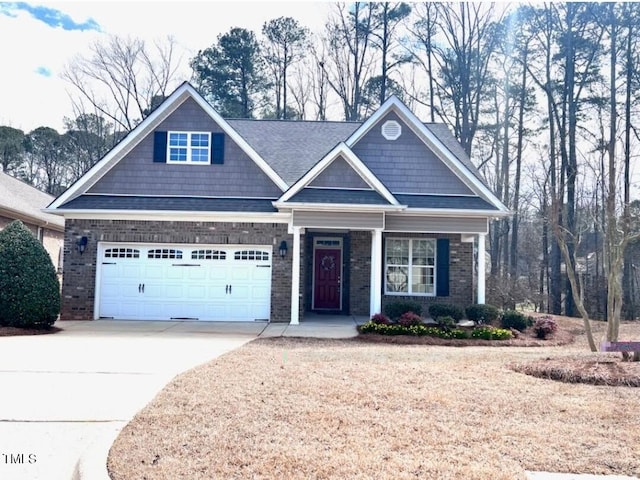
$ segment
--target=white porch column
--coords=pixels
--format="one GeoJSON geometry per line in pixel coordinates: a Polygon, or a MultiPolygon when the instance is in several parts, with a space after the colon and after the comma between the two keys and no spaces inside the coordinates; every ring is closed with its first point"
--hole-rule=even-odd
{"type": "Polygon", "coordinates": [[[299,325],[299,305],[300,283],[300,260],[301,250],[300,245],[301,227],[293,227],[293,238],[291,284],[292,282],[291,299],[291,317],[290,324],[295,325],[299,325]]]}
{"type": "Polygon", "coordinates": [[[486,266],[485,257],[485,234],[478,234],[477,269],[477,304],[485,304],[485,264],[486,266]]]}
{"type": "Polygon", "coordinates": [[[381,312],[382,267],[382,229],[376,229],[372,231],[371,260],[370,300],[370,316],[381,312]]]}

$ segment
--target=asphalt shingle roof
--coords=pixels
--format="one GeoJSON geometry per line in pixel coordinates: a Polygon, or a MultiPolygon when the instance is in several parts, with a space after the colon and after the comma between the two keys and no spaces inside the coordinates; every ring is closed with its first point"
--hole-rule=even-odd
{"type": "Polygon", "coordinates": [[[126,196],[93,195],[82,195],[58,207],[62,210],[71,209],[127,210],[172,211],[232,212],[277,212],[271,202],[275,200],[263,199],[178,197],[126,196]]]}
{"type": "Polygon", "coordinates": [[[0,210],[4,209],[9,211],[8,216],[10,216],[10,212],[15,212],[27,218],[32,219],[34,223],[41,224],[48,223],[53,227],[60,231],[64,229],[64,219],[58,216],[42,212],[41,209],[46,208],[55,198],[43,192],[22,181],[0,171],[0,210]]]}
{"type": "MultiPolygon", "coordinates": [[[[287,184],[292,185],[339,143],[345,141],[361,126],[362,122],[304,121],[230,119],[226,120],[257,152],[276,172],[287,184]]],[[[428,123],[423,125],[431,131],[460,162],[478,179],[484,183],[484,180],[446,124],[428,123]]]]}
{"type": "Polygon", "coordinates": [[[449,209],[493,210],[497,210],[497,208],[480,197],[460,196],[424,195],[412,195],[398,194],[394,196],[402,205],[406,205],[410,208],[426,208],[449,209]]]}
{"type": "Polygon", "coordinates": [[[381,196],[378,192],[370,190],[327,189],[311,188],[305,188],[291,198],[288,202],[304,202],[315,203],[338,204],[378,205],[389,205],[389,202],[381,196]]]}
{"type": "Polygon", "coordinates": [[[348,138],[361,124],[357,122],[259,120],[247,120],[235,119],[227,121],[257,152],[276,172],[287,184],[292,185],[337,145],[348,138]]]}

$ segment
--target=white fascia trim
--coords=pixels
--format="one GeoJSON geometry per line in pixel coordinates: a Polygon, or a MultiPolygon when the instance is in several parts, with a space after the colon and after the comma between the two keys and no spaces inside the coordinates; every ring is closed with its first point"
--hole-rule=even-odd
{"type": "Polygon", "coordinates": [[[88,190],[134,147],[186,100],[191,96],[224,131],[269,177],[283,192],[289,187],[275,172],[219,114],[197,92],[189,83],[185,82],[179,87],[155,110],[142,122],[137,126],[101,160],[97,163],[75,183],[47,207],[54,209],[88,190]]]}
{"type": "Polygon", "coordinates": [[[370,187],[384,197],[387,201],[393,205],[399,205],[398,201],[384,185],[353,152],[344,142],[341,142],[333,149],[301,178],[288,190],[284,194],[277,202],[286,202],[310,183],[323,171],[341,155],[347,162],[370,187]]]}
{"type": "Polygon", "coordinates": [[[312,211],[325,211],[348,212],[352,212],[356,213],[361,212],[397,212],[405,210],[408,206],[404,205],[375,205],[343,204],[324,204],[300,202],[284,202],[279,201],[273,202],[273,206],[279,209],[290,209],[312,211]]]}
{"type": "Polygon", "coordinates": [[[128,212],[120,210],[94,210],[79,209],[75,210],[65,210],[57,211],[56,213],[68,219],[133,220],[152,221],[156,220],[165,221],[179,221],[186,222],[193,221],[251,223],[289,223],[291,216],[291,212],[274,212],[270,213],[246,212],[217,212],[185,211],[134,211],[128,212]]]}
{"type": "Polygon", "coordinates": [[[464,183],[490,203],[503,212],[508,212],[507,207],[478,179],[474,176],[426,126],[422,124],[415,114],[395,96],[391,96],[383,105],[348,138],[346,142],[347,146],[351,147],[367,133],[385,115],[391,111],[395,111],[412,130],[429,145],[436,154],[464,183]]]}

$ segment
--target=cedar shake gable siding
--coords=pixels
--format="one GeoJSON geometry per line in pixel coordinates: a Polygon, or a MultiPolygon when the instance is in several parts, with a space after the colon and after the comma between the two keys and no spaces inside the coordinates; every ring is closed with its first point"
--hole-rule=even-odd
{"type": "Polygon", "coordinates": [[[308,187],[355,189],[362,189],[371,190],[371,188],[367,183],[348,163],[341,155],[324,169],[313,181],[309,183],[308,187]]]}
{"type": "MultiPolygon", "coordinates": [[[[154,161],[154,135],[150,134],[137,145],[90,189],[88,193],[136,195],[224,197],[277,198],[283,193],[243,150],[226,135],[225,140],[223,164],[203,165],[189,165],[158,163],[154,161]]],[[[222,133],[222,129],[200,107],[194,100],[189,98],[155,129],[156,132],[181,131],[190,131],[222,133]]]]}
{"type": "Polygon", "coordinates": [[[400,193],[457,195],[475,195],[429,148],[395,113],[391,112],[383,118],[372,128],[351,148],[360,159],[393,194],[400,193]],[[386,140],[381,133],[381,126],[388,120],[394,120],[402,126],[402,132],[399,138],[395,140],[386,140]]]}

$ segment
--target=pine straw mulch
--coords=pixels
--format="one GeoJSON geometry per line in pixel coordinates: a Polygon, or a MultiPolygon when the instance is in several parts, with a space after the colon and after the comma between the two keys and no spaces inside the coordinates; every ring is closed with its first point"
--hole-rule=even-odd
{"type": "MultiPolygon", "coordinates": [[[[636,388],[573,384],[551,381],[515,372],[507,365],[556,357],[566,358],[581,354],[587,348],[583,337],[577,334],[575,343],[553,347],[523,348],[452,347],[369,343],[356,339],[262,338],[176,377],[121,432],[109,452],[108,467],[112,480],[185,478],[194,479],[398,479],[421,478],[454,479],[525,479],[525,470],[575,473],[640,475],[640,405],[636,388]]],[[[621,335],[640,331],[640,325],[624,326],[621,335]]],[[[579,330],[580,325],[569,318],[563,327],[579,330]]]]}
{"type": "Polygon", "coordinates": [[[0,326],[0,337],[15,336],[24,336],[37,335],[57,333],[63,329],[58,327],[40,328],[20,328],[16,327],[0,326]]]}
{"type": "MultiPolygon", "coordinates": [[[[515,371],[540,378],[570,383],[581,383],[594,385],[640,387],[640,362],[623,362],[621,353],[590,353],[587,342],[582,321],[579,319],[556,316],[558,323],[565,329],[570,329],[576,334],[577,346],[581,349],[572,355],[559,355],[555,354],[533,360],[513,362],[507,366],[515,371]]],[[[621,325],[620,334],[620,339],[640,341],[640,322],[626,322],[621,325]]],[[[604,337],[606,322],[591,322],[594,339],[597,345],[604,337]]]]}

